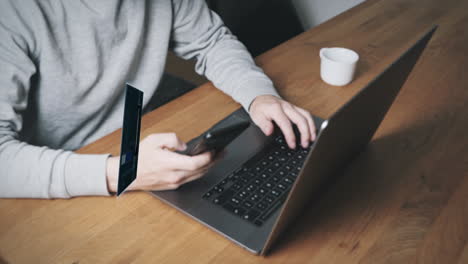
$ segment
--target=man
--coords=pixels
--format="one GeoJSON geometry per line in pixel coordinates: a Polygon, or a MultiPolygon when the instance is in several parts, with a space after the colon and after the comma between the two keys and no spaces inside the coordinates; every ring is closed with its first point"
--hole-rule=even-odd
{"type": "MultiPolygon", "coordinates": [[[[313,122],[309,113],[281,99],[275,91],[272,83],[254,63],[244,46],[229,32],[218,16],[209,10],[203,0],[166,0],[128,1],[106,0],[18,1],[1,1],[0,17],[0,197],[66,198],[83,195],[108,195],[116,189],[118,166],[118,158],[107,155],[81,155],[72,151],[113,131],[121,125],[125,82],[131,83],[146,94],[143,105],[147,106],[161,79],[168,48],[184,59],[197,58],[196,71],[209,79],[220,89],[242,105],[265,134],[273,133],[273,121],[281,128],[291,149],[296,147],[291,122],[297,125],[301,135],[301,144],[305,147],[315,138],[313,122]]],[[[212,164],[210,152],[191,157],[178,154],[170,149],[183,150],[186,145],[173,134],[154,134],[141,141],[137,179],[132,186],[132,190],[159,190],[176,188],[182,184],[201,177],[212,164]]]]}

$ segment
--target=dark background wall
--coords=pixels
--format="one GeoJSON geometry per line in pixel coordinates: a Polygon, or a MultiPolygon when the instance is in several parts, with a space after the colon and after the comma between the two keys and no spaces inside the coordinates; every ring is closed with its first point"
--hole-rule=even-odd
{"type": "Polygon", "coordinates": [[[247,47],[254,57],[293,37],[303,31],[300,21],[290,0],[207,0],[209,7],[219,15],[230,29],[247,47]]]}
{"type": "MultiPolygon", "coordinates": [[[[248,49],[254,57],[304,31],[290,0],[206,0],[210,8],[219,15],[230,29],[248,49]]],[[[169,54],[165,71],[179,77],[198,85],[207,81],[206,77],[198,75],[194,71],[195,61],[186,61],[176,57],[171,51],[169,54]]]]}

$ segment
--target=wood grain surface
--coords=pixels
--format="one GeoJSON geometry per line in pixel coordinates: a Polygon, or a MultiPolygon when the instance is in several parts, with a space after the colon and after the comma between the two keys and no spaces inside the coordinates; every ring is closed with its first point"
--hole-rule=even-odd
{"type": "MultiPolygon", "coordinates": [[[[370,0],[290,40],[258,57],[256,61],[272,79],[283,97],[321,117],[328,117],[391,63],[427,29],[437,23],[439,27],[366,151],[361,155],[311,203],[294,225],[288,229],[266,258],[253,255],[144,192],[128,193],[121,197],[85,197],[62,200],[0,199],[0,263],[359,263],[468,263],[468,0],[370,0]],[[333,87],[321,82],[319,75],[319,48],[341,46],[356,50],[360,56],[356,79],[347,87],[333,87]]],[[[142,137],[159,132],[175,131],[184,141],[193,138],[240,106],[208,83],[143,117],[142,137]]],[[[82,153],[119,153],[120,131],[117,131],[78,151],[82,153]]]]}

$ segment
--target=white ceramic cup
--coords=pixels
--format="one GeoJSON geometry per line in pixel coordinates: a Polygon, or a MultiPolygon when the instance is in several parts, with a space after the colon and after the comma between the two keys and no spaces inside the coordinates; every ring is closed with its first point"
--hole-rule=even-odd
{"type": "Polygon", "coordinates": [[[349,84],[352,80],[354,76],[355,71],[357,62],[359,59],[359,55],[352,50],[338,47],[332,48],[322,48],[320,51],[321,64],[320,69],[320,74],[323,81],[331,85],[337,86],[341,86],[349,84]]]}

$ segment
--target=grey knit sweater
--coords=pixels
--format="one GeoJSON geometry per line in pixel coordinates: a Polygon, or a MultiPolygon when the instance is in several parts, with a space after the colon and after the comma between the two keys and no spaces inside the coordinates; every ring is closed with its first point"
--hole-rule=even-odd
{"type": "Polygon", "coordinates": [[[231,34],[217,15],[209,10],[203,0],[149,0],[145,1],[105,0],[51,0],[35,1],[1,0],[0,5],[0,197],[17,197],[64,198],[82,195],[108,195],[105,176],[105,171],[108,154],[90,155],[75,154],[74,150],[113,131],[121,126],[125,83],[129,82],[145,92],[144,106],[155,92],[162,76],[168,49],[172,49],[177,55],[185,59],[196,58],[196,71],[206,76],[219,88],[247,108],[253,99],[260,94],[276,94],[272,83],[254,63],[244,46],[231,34]]]}

